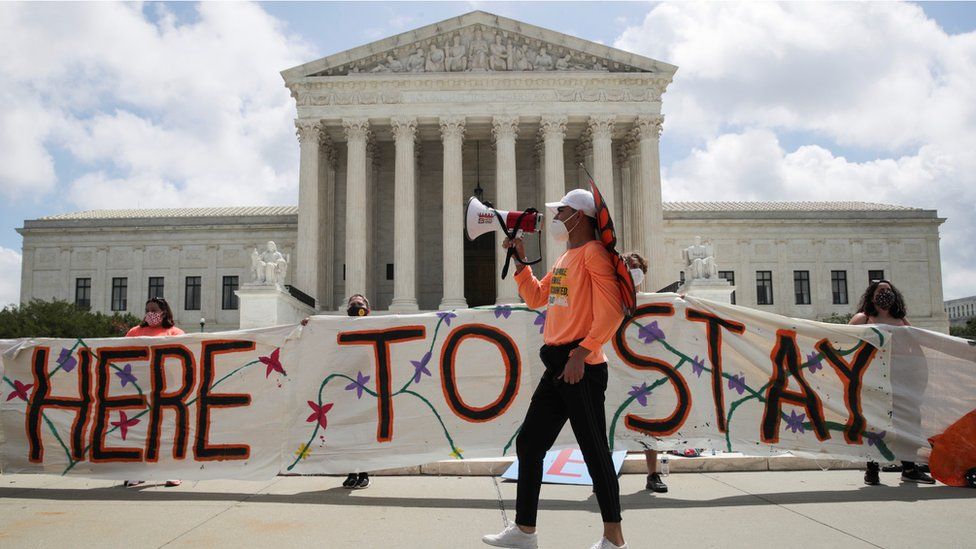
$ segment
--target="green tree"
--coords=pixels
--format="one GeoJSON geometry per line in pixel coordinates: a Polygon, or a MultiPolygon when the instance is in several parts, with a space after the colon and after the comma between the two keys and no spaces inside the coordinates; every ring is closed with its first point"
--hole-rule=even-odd
{"type": "Polygon", "coordinates": [[[851,314],[846,314],[842,315],[840,314],[834,313],[829,316],[819,319],[820,322],[838,324],[848,324],[851,319],[853,315],[851,314]]]}
{"type": "Polygon", "coordinates": [[[950,326],[950,335],[971,339],[976,339],[976,318],[968,320],[966,324],[961,326],[950,326]]]}
{"type": "Polygon", "coordinates": [[[54,300],[55,301],[34,300],[21,306],[12,305],[0,310],[0,338],[42,337],[65,338],[91,338],[124,336],[127,330],[141,321],[138,317],[128,313],[108,315],[101,313],[93,313],[66,301],[54,300]]]}

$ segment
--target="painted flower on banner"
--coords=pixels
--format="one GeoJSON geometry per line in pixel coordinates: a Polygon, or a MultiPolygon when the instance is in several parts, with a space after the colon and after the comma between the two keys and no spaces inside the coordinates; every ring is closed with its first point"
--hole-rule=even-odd
{"type": "Polygon", "coordinates": [[[366,383],[370,380],[370,376],[365,376],[360,370],[357,374],[357,380],[349,384],[345,388],[345,390],[355,390],[357,393],[357,399],[361,399],[363,392],[366,388],[366,383]]]}
{"type": "Polygon", "coordinates": [[[495,308],[494,311],[495,318],[499,318],[503,317],[506,319],[508,319],[512,313],[512,307],[507,305],[502,305],[495,308]]]}
{"type": "Polygon", "coordinates": [[[881,441],[885,438],[886,430],[879,433],[869,432],[865,431],[863,434],[867,441],[869,446],[878,446],[881,441]]]}
{"type": "Polygon", "coordinates": [[[805,414],[801,414],[797,415],[795,410],[791,410],[790,416],[785,416],[788,429],[795,433],[799,432],[801,434],[805,432],[803,424],[806,418],[805,414]]]}
{"type": "Polygon", "coordinates": [[[306,420],[308,422],[317,422],[322,429],[327,429],[327,412],[333,407],[333,403],[328,403],[319,405],[312,401],[307,401],[307,403],[313,411],[306,420]]]}
{"type": "Polygon", "coordinates": [[[539,326],[539,333],[543,333],[546,321],[546,311],[542,311],[537,317],[534,322],[534,325],[539,326]]]}
{"type": "Polygon", "coordinates": [[[728,389],[736,390],[740,396],[746,391],[746,386],[745,382],[744,375],[740,374],[732,375],[728,380],[728,389]]]}
{"type": "Polygon", "coordinates": [[[692,361],[692,372],[700,378],[704,370],[704,359],[698,358],[700,357],[696,355],[692,361]]]}
{"type": "Polygon", "coordinates": [[[268,378],[273,371],[275,371],[287,376],[287,374],[283,368],[279,358],[280,348],[277,348],[268,356],[259,357],[259,361],[267,366],[266,373],[266,378],[268,378]]]}
{"type": "Polygon", "coordinates": [[[651,323],[639,328],[638,334],[638,338],[642,340],[645,344],[649,344],[659,340],[663,341],[666,337],[664,332],[658,325],[658,321],[652,321],[651,323]]]}
{"type": "Polygon", "coordinates": [[[72,355],[71,351],[66,348],[62,348],[56,362],[65,372],[71,372],[77,366],[77,360],[72,355]]]}
{"type": "Polygon", "coordinates": [[[432,377],[432,375],[427,366],[431,358],[431,352],[427,351],[419,361],[410,361],[415,369],[415,373],[413,377],[413,383],[420,383],[422,374],[432,377]]]}
{"type": "Polygon", "coordinates": [[[823,359],[821,355],[815,351],[814,351],[806,355],[806,363],[810,372],[813,373],[823,368],[823,359]]]}
{"type": "Polygon", "coordinates": [[[120,380],[121,386],[124,387],[129,383],[135,384],[138,380],[132,373],[132,368],[131,364],[126,363],[120,370],[115,372],[115,374],[120,380]]]}
{"type": "Polygon", "coordinates": [[[641,382],[643,383],[639,386],[632,386],[632,390],[627,393],[635,398],[642,407],[646,407],[648,402],[646,397],[651,393],[651,389],[647,387],[646,383],[641,382]]]}
{"type": "Polygon", "coordinates": [[[436,313],[439,318],[447,325],[450,326],[451,324],[451,320],[458,317],[455,313],[450,311],[440,312],[436,313]]]}
{"type": "Polygon", "coordinates": [[[300,459],[307,459],[310,454],[311,450],[310,445],[303,443],[299,445],[299,449],[293,453],[300,459]]]}
{"type": "Polygon", "coordinates": [[[15,397],[21,398],[20,399],[28,402],[29,398],[28,392],[35,384],[25,384],[18,380],[14,380],[12,390],[7,396],[6,401],[10,401],[15,397]]]}
{"type": "Polygon", "coordinates": [[[119,410],[119,420],[117,421],[110,422],[111,425],[119,429],[122,440],[126,440],[128,429],[140,423],[140,420],[136,418],[129,418],[124,410],[119,410]]]}
{"type": "Polygon", "coordinates": [[[450,457],[458,459],[463,459],[462,453],[462,449],[460,448],[453,448],[455,449],[451,452],[450,457]]]}

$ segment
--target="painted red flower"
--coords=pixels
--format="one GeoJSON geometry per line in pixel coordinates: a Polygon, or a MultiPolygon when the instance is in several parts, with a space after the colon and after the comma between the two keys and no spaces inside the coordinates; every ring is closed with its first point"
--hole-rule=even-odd
{"type": "Polygon", "coordinates": [[[312,401],[307,401],[308,404],[313,411],[313,413],[309,415],[306,421],[309,422],[317,422],[323,429],[327,428],[327,420],[326,413],[333,407],[333,403],[327,403],[320,406],[312,401]]]}
{"type": "Polygon", "coordinates": [[[287,375],[279,359],[280,348],[276,348],[269,356],[259,357],[259,361],[267,366],[266,375],[266,379],[272,371],[277,371],[284,375],[287,375]]]}
{"type": "Polygon", "coordinates": [[[14,380],[13,383],[14,385],[13,390],[7,397],[6,401],[11,401],[14,397],[18,397],[27,402],[29,398],[28,392],[33,386],[33,384],[24,384],[18,380],[14,380]]]}
{"type": "Polygon", "coordinates": [[[140,423],[140,420],[136,418],[129,419],[124,411],[120,410],[119,413],[120,420],[115,422],[110,422],[112,426],[119,428],[122,440],[126,439],[128,428],[136,425],[140,423]]]}

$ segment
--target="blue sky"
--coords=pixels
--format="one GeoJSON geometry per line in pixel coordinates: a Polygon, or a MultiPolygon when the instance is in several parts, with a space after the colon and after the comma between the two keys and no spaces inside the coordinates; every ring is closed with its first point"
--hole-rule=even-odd
{"type": "Polygon", "coordinates": [[[667,120],[661,146],[665,199],[872,200],[936,209],[951,220],[942,229],[945,298],[976,294],[976,255],[968,237],[976,228],[973,154],[976,117],[976,5],[967,2],[900,3],[688,4],[625,2],[374,2],[277,2],[256,4],[0,4],[0,60],[0,97],[8,107],[0,115],[0,280],[0,303],[17,298],[21,238],[14,230],[25,219],[90,208],[294,203],[297,199],[297,146],[290,123],[295,108],[277,73],[282,69],[431,23],[479,9],[677,64],[680,72],[663,100],[667,120]]]}

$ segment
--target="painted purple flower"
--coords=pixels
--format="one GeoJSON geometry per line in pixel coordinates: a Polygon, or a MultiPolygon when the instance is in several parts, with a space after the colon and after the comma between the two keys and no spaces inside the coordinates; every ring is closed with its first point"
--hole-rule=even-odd
{"type": "Polygon", "coordinates": [[[744,377],[745,376],[741,374],[737,374],[730,377],[728,381],[728,388],[736,390],[741,396],[745,392],[746,388],[744,377]]]}
{"type": "Polygon", "coordinates": [[[537,317],[534,322],[534,325],[539,326],[539,333],[543,333],[545,325],[547,311],[542,311],[537,317]]]}
{"type": "Polygon", "coordinates": [[[415,373],[413,379],[413,383],[419,383],[421,380],[421,375],[424,374],[430,377],[432,375],[427,366],[431,358],[431,352],[428,351],[419,361],[410,361],[415,368],[415,373]]]}
{"type": "Polygon", "coordinates": [[[795,410],[791,410],[790,417],[785,417],[788,429],[795,433],[799,432],[800,434],[805,433],[803,423],[806,419],[805,414],[801,414],[797,415],[795,410]]]}
{"type": "Polygon", "coordinates": [[[444,312],[440,312],[436,313],[439,318],[446,324],[449,326],[451,325],[451,320],[458,316],[453,312],[448,311],[444,312]]]}
{"type": "Polygon", "coordinates": [[[502,305],[494,308],[494,313],[496,318],[505,317],[503,318],[508,319],[512,313],[512,308],[507,305],[502,305]]]}
{"type": "Polygon", "coordinates": [[[66,372],[70,372],[77,366],[77,360],[71,355],[71,351],[66,348],[62,348],[61,352],[55,362],[66,372]]]}
{"type": "Polygon", "coordinates": [[[701,359],[696,355],[692,361],[692,369],[693,373],[697,375],[700,378],[704,370],[704,359],[701,359]]]}
{"type": "Polygon", "coordinates": [[[370,376],[364,376],[361,371],[357,373],[357,380],[351,383],[344,388],[347,390],[356,390],[357,394],[357,399],[361,398],[363,391],[366,387],[365,384],[370,380],[370,376]]]}
{"type": "Polygon", "coordinates": [[[627,393],[634,397],[642,407],[646,407],[647,403],[647,395],[649,395],[651,391],[647,386],[646,383],[642,383],[641,386],[632,386],[632,390],[627,393]]]}
{"type": "Polygon", "coordinates": [[[806,356],[806,363],[810,372],[813,373],[823,368],[822,362],[823,358],[820,354],[814,351],[806,356]]]}
{"type": "Polygon", "coordinates": [[[867,437],[868,445],[871,446],[877,446],[884,438],[886,434],[886,430],[879,433],[867,432],[866,430],[863,434],[866,439],[867,437]]]}
{"type": "Polygon", "coordinates": [[[135,384],[137,382],[137,378],[132,374],[132,368],[131,364],[125,364],[120,371],[115,372],[115,375],[118,376],[121,382],[121,386],[125,387],[127,383],[131,383],[135,384]]]}
{"type": "Polygon", "coordinates": [[[640,327],[638,334],[638,338],[643,340],[645,344],[649,344],[655,341],[665,339],[665,334],[658,326],[658,322],[653,320],[650,324],[640,327]]]}

